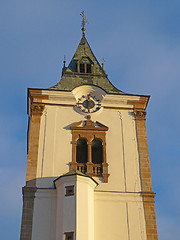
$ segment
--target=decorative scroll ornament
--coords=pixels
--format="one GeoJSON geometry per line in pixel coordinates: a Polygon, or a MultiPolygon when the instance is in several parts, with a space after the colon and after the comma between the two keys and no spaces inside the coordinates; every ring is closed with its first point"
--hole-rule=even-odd
{"type": "Polygon", "coordinates": [[[147,119],[145,118],[146,116],[146,111],[137,111],[135,110],[134,112],[135,118],[141,120],[141,119],[143,120],[147,119]]]}
{"type": "Polygon", "coordinates": [[[31,115],[42,115],[44,110],[44,108],[45,106],[41,104],[34,104],[34,102],[31,106],[31,115]]]}

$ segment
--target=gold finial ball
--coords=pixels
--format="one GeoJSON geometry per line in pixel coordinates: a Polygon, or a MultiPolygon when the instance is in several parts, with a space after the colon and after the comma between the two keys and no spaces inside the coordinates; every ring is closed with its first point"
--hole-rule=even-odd
{"type": "Polygon", "coordinates": [[[83,28],[81,29],[84,34],[86,29],[84,28],[86,27],[81,27],[83,28]]]}

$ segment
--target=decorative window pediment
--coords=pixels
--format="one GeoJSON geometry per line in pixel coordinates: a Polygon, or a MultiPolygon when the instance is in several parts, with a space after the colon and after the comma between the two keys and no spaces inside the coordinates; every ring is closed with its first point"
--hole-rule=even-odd
{"type": "Polygon", "coordinates": [[[107,131],[108,129],[108,127],[103,124],[99,122],[98,121],[94,122],[90,119],[90,115],[88,115],[88,119],[85,121],[80,121],[70,126],[70,129],[73,130],[90,130],[103,131],[107,131]]]}
{"type": "Polygon", "coordinates": [[[73,156],[71,164],[71,170],[77,170],[90,176],[97,176],[103,178],[104,182],[108,182],[108,176],[109,178],[108,169],[108,164],[106,158],[106,141],[105,137],[106,135],[106,131],[108,131],[108,127],[98,121],[94,122],[91,119],[89,115],[87,121],[81,121],[71,125],[70,129],[72,130],[73,140],[72,138],[73,152],[73,156]]]}

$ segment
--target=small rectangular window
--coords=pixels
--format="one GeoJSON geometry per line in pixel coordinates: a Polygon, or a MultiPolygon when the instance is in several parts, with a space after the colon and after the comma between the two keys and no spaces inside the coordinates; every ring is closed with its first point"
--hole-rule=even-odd
{"type": "Polygon", "coordinates": [[[85,64],[80,64],[80,73],[85,73],[85,64]]]}
{"type": "Polygon", "coordinates": [[[74,232],[65,232],[65,240],[73,240],[73,238],[74,232]]]}
{"type": "Polygon", "coordinates": [[[91,73],[91,64],[87,64],[87,73],[91,73]]]}
{"type": "Polygon", "coordinates": [[[70,185],[72,186],[68,186],[64,187],[66,188],[66,195],[64,196],[73,196],[74,194],[74,185],[70,185]]]}

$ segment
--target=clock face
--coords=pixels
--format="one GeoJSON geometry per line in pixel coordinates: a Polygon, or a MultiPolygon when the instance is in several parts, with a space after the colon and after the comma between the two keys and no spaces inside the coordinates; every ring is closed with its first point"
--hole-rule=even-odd
{"type": "Polygon", "coordinates": [[[89,114],[87,113],[93,113],[99,111],[101,107],[100,100],[96,97],[90,94],[89,94],[86,96],[83,95],[80,99],[79,97],[77,104],[76,105],[81,112],[89,114]]]}

